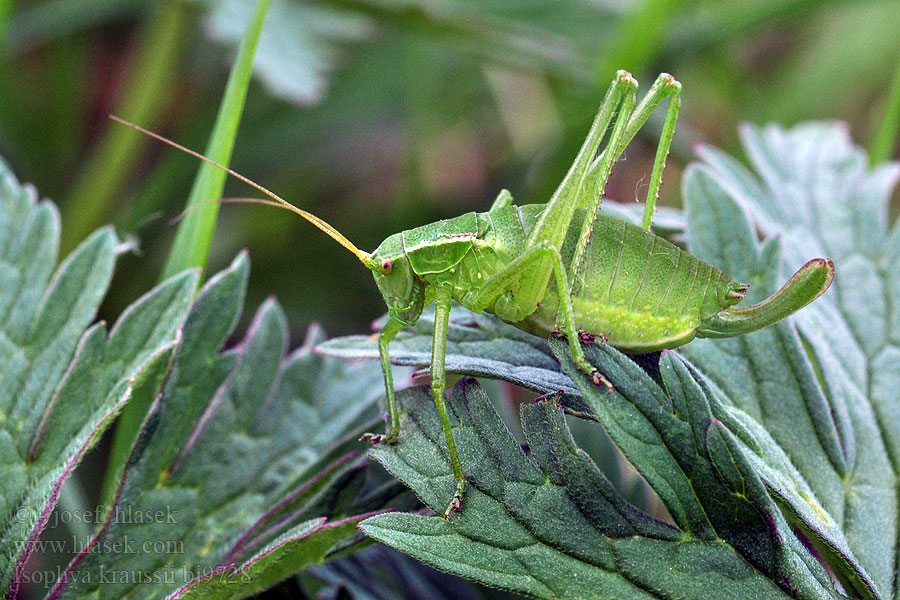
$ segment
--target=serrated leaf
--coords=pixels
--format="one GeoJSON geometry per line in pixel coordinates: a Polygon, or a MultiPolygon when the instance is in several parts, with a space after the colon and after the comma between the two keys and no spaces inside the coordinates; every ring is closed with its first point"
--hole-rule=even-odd
{"type": "Polygon", "coordinates": [[[98,230],[80,245],[50,277],[56,258],[59,230],[57,211],[48,201],[38,203],[34,189],[21,186],[0,161],[0,320],[0,466],[4,484],[0,496],[0,560],[0,589],[10,598],[15,597],[28,559],[58,497],[63,481],[133,393],[145,386],[158,387],[170,361],[178,329],[186,316],[197,273],[184,273],[161,284],[129,307],[108,334],[103,323],[88,327],[106,291],[114,268],[116,237],[110,229],[98,230]]]}
{"type": "Polygon", "coordinates": [[[75,559],[51,595],[60,598],[182,598],[242,598],[266,588],[306,566],[321,562],[337,543],[353,536],[364,504],[389,499],[359,500],[366,477],[364,445],[357,441],[364,429],[380,426],[376,401],[383,391],[369,382],[381,378],[378,365],[347,363],[313,354],[312,346],[323,337],[315,329],[301,348],[286,357],[287,329],[283,313],[273,300],[261,306],[244,341],[233,350],[220,350],[234,328],[241,311],[249,269],[243,254],[227,270],[211,278],[190,310],[164,390],[152,406],[124,472],[114,506],[93,543],[75,559]]]}
{"type": "MultiPolygon", "coordinates": [[[[574,414],[590,416],[590,408],[582,401],[573,383],[562,372],[546,341],[524,332],[509,324],[487,315],[476,315],[455,305],[451,311],[448,335],[446,369],[451,372],[502,379],[542,394],[564,392],[561,402],[574,414]]],[[[390,345],[390,356],[393,364],[421,367],[430,366],[434,315],[433,307],[428,307],[415,325],[401,331],[390,345]]],[[[328,340],[318,345],[316,351],[325,355],[351,359],[377,359],[379,355],[377,336],[352,335],[328,340]]]]}
{"type": "Polygon", "coordinates": [[[323,518],[302,524],[282,536],[268,548],[233,570],[226,568],[196,579],[168,598],[174,599],[193,600],[238,600],[261,592],[306,566],[323,562],[329,551],[339,542],[354,534],[358,523],[368,515],[361,515],[329,523],[323,518]]]}
{"type": "MultiPolygon", "coordinates": [[[[898,317],[890,299],[897,282],[893,267],[900,256],[888,232],[887,210],[890,194],[900,174],[897,164],[886,164],[870,168],[865,154],[852,144],[843,124],[807,123],[791,129],[743,127],[742,139],[755,171],[751,171],[717,150],[705,147],[701,152],[706,164],[686,174],[686,187],[692,183],[697,193],[687,199],[698,206],[697,215],[710,214],[711,205],[740,205],[768,236],[780,232],[783,261],[748,247],[745,261],[733,261],[738,276],[753,276],[765,294],[773,282],[814,254],[834,259],[837,275],[831,291],[795,316],[796,329],[787,323],[724,343],[694,342],[684,351],[722,391],[726,401],[755,418],[797,469],[776,468],[782,481],[768,481],[773,493],[787,503],[786,511],[809,536],[846,584],[861,594],[895,598],[898,531],[896,477],[900,404],[896,383],[899,337],[891,330],[898,317]]],[[[691,248],[704,244],[707,228],[698,228],[689,210],[691,248]]]]}
{"type": "Polygon", "coordinates": [[[489,590],[429,567],[387,546],[374,545],[353,554],[310,569],[309,573],[327,584],[326,588],[317,592],[317,597],[327,600],[346,598],[354,600],[482,600],[488,597],[494,600],[505,600],[518,597],[495,590],[489,590]]]}
{"type": "MultiPolygon", "coordinates": [[[[589,458],[575,446],[558,408],[548,401],[523,407],[523,424],[532,452],[526,456],[498,418],[480,388],[469,378],[457,384],[449,405],[455,417],[454,431],[469,484],[463,510],[449,519],[394,513],[369,518],[359,527],[368,534],[438,568],[495,586],[542,598],[712,598],[731,597],[784,598],[788,595],[720,538],[709,536],[705,540],[651,518],[621,500],[589,458]]],[[[415,387],[399,395],[407,415],[398,445],[373,449],[372,454],[433,508],[443,507],[453,494],[454,483],[441,428],[427,389],[415,387]]],[[[818,596],[797,584],[799,597],[830,597],[822,588],[818,596]]],[[[595,390],[599,401],[608,401],[606,394],[595,390]]]]}

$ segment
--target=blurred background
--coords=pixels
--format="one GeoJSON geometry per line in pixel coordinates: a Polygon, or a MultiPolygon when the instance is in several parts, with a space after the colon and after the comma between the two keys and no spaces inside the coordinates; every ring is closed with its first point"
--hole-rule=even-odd
{"type": "MultiPolygon", "coordinates": [[[[900,95],[900,0],[703,0],[273,0],[257,53],[255,72],[231,163],[235,169],[333,224],[358,246],[372,251],[388,234],[473,210],[486,210],[502,188],[509,188],[518,204],[546,202],[567,169],[617,68],[631,70],[646,90],[660,71],[670,72],[683,83],[683,106],[661,193],[661,205],[680,206],[680,176],[697,143],[709,143],[739,155],[739,122],[794,124],[809,119],[845,120],[855,141],[883,158],[896,152],[894,140],[875,139],[893,84],[900,95]]],[[[112,112],[201,151],[206,145],[235,52],[254,6],[250,0],[0,0],[0,155],[15,173],[61,206],[64,255],[95,228],[110,222],[138,248],[122,258],[101,316],[109,321],[157,282],[176,231],[169,221],[183,210],[199,162],[107,119],[112,112]]],[[[306,222],[282,210],[240,205],[222,209],[209,264],[211,274],[228,264],[242,247],[250,250],[252,269],[246,319],[266,296],[275,295],[287,311],[297,346],[310,322],[319,321],[331,335],[364,332],[385,309],[369,273],[351,255],[306,222]]],[[[506,598],[480,589],[448,586],[445,578],[383,548],[373,548],[342,563],[328,564],[303,581],[315,581],[319,598],[506,598]],[[398,588],[371,583],[387,575],[398,588]]],[[[615,168],[606,195],[621,202],[642,202],[665,109],[652,118],[615,168]]],[[[597,461],[623,476],[615,482],[638,506],[653,506],[652,494],[615,459],[597,461]]],[[[611,444],[573,421],[576,437],[592,445],[594,457],[616,456],[611,444]]],[[[95,454],[83,467],[86,481],[96,481],[104,466],[95,454]]],[[[252,196],[249,187],[231,180],[226,196],[252,196]]],[[[299,597],[295,581],[270,597],[299,597]]]]}
{"type": "MultiPolygon", "coordinates": [[[[646,90],[660,71],[670,72],[684,84],[683,107],[662,190],[662,204],[679,206],[679,176],[698,141],[736,151],[739,121],[794,123],[809,119],[847,120],[855,141],[868,147],[883,110],[900,55],[900,0],[778,0],[681,2],[668,0],[274,0],[257,54],[256,69],[231,166],[296,204],[325,218],[361,247],[371,251],[390,233],[472,210],[486,210],[501,188],[510,188],[518,204],[547,201],[582,141],[604,91],[617,68],[632,70],[646,90]]],[[[64,254],[96,227],[108,223],[139,242],[139,251],[123,258],[102,315],[110,319],[156,282],[176,231],[169,221],[182,210],[199,163],[110,121],[106,115],[116,113],[201,151],[205,147],[232,59],[254,4],[248,0],[191,1],[161,0],[0,0],[0,153],[18,176],[58,203],[63,216],[64,254]]],[[[244,205],[223,208],[210,262],[210,273],[226,265],[240,248],[249,248],[253,266],[248,308],[273,294],[285,305],[297,342],[309,323],[317,320],[333,335],[363,331],[385,310],[370,276],[351,255],[308,224],[283,211],[244,205]]],[[[660,109],[615,169],[606,195],[625,203],[642,197],[664,111],[660,109]]],[[[251,196],[250,188],[231,180],[225,195],[251,196]]]]}

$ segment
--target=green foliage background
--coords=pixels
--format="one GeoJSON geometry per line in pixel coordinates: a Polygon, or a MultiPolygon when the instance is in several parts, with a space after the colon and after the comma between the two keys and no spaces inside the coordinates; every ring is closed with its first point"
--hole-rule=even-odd
{"type": "MultiPolygon", "coordinates": [[[[895,155],[897,122],[900,117],[900,36],[900,1],[762,0],[754,3],[598,0],[453,1],[427,0],[273,0],[257,53],[254,76],[230,165],[300,206],[322,216],[364,249],[372,249],[389,233],[470,210],[484,210],[502,186],[510,189],[518,203],[543,202],[564,174],[615,68],[630,69],[646,87],[659,70],[673,73],[684,85],[684,104],[662,192],[662,204],[681,206],[680,173],[701,141],[741,155],[737,122],[794,124],[811,118],[847,121],[853,138],[871,150],[873,164],[895,155]]],[[[105,118],[111,111],[198,149],[205,148],[233,58],[254,4],[241,1],[109,0],[0,1],[0,152],[16,175],[60,204],[63,257],[99,225],[113,222],[120,237],[141,250],[121,256],[99,316],[112,321],[159,280],[175,235],[169,220],[183,209],[198,167],[194,160],[140,137],[105,118]]],[[[240,248],[249,247],[254,263],[246,303],[255,308],[270,294],[279,297],[281,308],[266,304],[262,312],[297,339],[316,320],[331,334],[362,333],[384,309],[370,278],[353,257],[296,217],[257,207],[229,207],[220,214],[207,273],[228,268],[240,248]]],[[[614,170],[607,195],[626,203],[641,196],[661,122],[651,122],[614,170]]],[[[414,598],[430,589],[422,572],[394,557],[378,557],[373,563],[399,561],[395,571],[420,577],[396,592],[414,598]]],[[[318,582],[306,588],[338,594],[321,581],[343,581],[355,598],[369,598],[337,566],[318,571],[318,582]]],[[[640,480],[614,482],[636,506],[663,514],[640,480]]],[[[104,468],[96,452],[75,473],[91,497],[104,468]]],[[[247,187],[229,180],[225,196],[250,196],[247,187]]],[[[88,505],[101,499],[64,496],[61,501],[88,505]]],[[[316,529],[303,522],[293,533],[301,540],[316,529]]],[[[465,593],[499,598],[502,594],[466,587],[465,593]]],[[[249,309],[233,335],[238,336],[254,313],[249,309]]],[[[594,454],[612,451],[600,440],[594,454]]],[[[701,366],[704,354],[687,352],[701,366]]]]}
{"type": "MultiPolygon", "coordinates": [[[[808,118],[848,120],[856,141],[873,141],[900,52],[900,3],[895,0],[704,2],[600,0],[453,1],[445,0],[276,0],[257,55],[258,71],[237,136],[232,166],[296,203],[324,217],[363,249],[372,249],[389,233],[472,209],[485,209],[501,187],[508,187],[520,203],[544,201],[564,172],[615,69],[629,68],[646,87],[659,71],[672,72],[684,85],[684,106],[662,191],[663,203],[680,204],[677,181],[696,141],[736,151],[736,123],[775,120],[786,126],[808,118]]],[[[139,122],[199,150],[205,148],[236,44],[251,13],[251,1],[198,2],[133,0],[17,0],[8,11],[0,74],[0,151],[20,179],[31,182],[61,205],[65,253],[97,226],[109,222],[140,240],[141,256],[125,257],[102,313],[111,319],[157,280],[175,232],[168,221],[182,210],[198,165],[107,120],[110,111],[139,122]]],[[[334,334],[359,332],[383,310],[375,288],[353,257],[293,216],[255,207],[229,207],[222,212],[212,251],[210,273],[225,267],[240,248],[251,248],[255,267],[249,293],[250,306],[273,294],[281,300],[297,337],[316,319],[334,334]]],[[[655,127],[648,127],[614,171],[608,196],[627,202],[639,197],[652,159],[655,127]]],[[[225,195],[249,196],[249,188],[230,180],[225,195]]]]}

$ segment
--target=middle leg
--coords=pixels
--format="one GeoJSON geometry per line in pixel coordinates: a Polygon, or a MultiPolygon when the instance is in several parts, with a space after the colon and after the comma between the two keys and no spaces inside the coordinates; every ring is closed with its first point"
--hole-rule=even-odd
{"type": "Polygon", "coordinates": [[[438,286],[435,291],[435,320],[433,338],[431,373],[431,387],[435,404],[439,415],[447,444],[451,463],[456,483],[456,490],[452,499],[443,516],[449,519],[452,512],[460,510],[466,486],[465,474],[459,459],[444,395],[446,385],[445,362],[449,316],[451,305],[451,288],[447,286],[438,286]]]}
{"type": "MultiPolygon", "coordinates": [[[[587,360],[579,341],[582,337],[578,335],[576,316],[571,295],[565,266],[559,250],[546,240],[536,246],[531,247],[490,278],[483,286],[467,295],[464,302],[466,307],[477,312],[487,309],[498,296],[505,291],[519,278],[527,276],[530,270],[541,267],[542,261],[549,258],[551,268],[555,276],[557,292],[565,330],[573,360],[580,370],[591,377],[595,386],[603,385],[611,392],[614,386],[587,360]]],[[[518,298],[525,309],[529,308],[533,311],[540,299],[518,298]]]]}

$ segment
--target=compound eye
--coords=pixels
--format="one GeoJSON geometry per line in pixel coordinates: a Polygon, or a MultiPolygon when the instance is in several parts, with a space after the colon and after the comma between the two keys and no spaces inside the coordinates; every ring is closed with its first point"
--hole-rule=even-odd
{"type": "Polygon", "coordinates": [[[386,274],[389,274],[391,271],[393,266],[393,262],[389,259],[384,259],[381,263],[381,267],[382,271],[386,274]]]}

